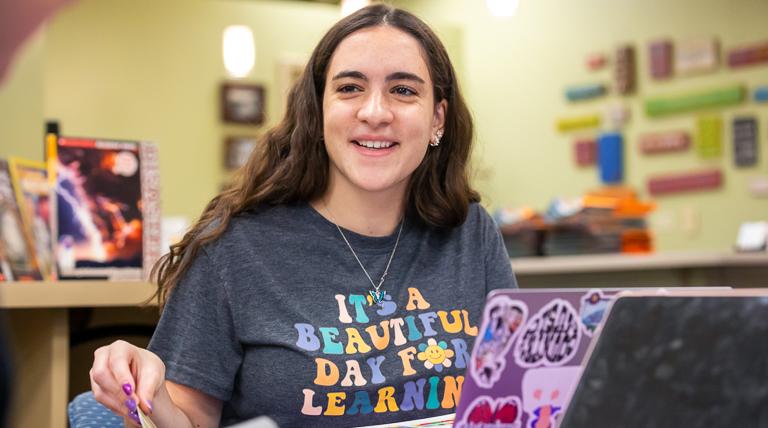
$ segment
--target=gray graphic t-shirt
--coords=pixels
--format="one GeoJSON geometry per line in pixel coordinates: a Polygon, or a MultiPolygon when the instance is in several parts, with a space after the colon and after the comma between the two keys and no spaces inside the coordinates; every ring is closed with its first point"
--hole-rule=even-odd
{"type": "MultiPolygon", "coordinates": [[[[169,299],[149,348],[164,360],[169,380],[192,387],[224,401],[222,425],[266,414],[282,426],[360,426],[424,418],[455,412],[486,294],[491,289],[517,287],[499,231],[483,208],[473,203],[464,225],[444,232],[406,222],[382,290],[386,292],[382,303],[376,304],[368,293],[372,286],[333,223],[329,222],[306,203],[265,208],[237,216],[219,239],[203,248],[169,299]]],[[[345,236],[374,280],[382,275],[398,233],[384,237],[368,237],[345,230],[345,236]]]]}

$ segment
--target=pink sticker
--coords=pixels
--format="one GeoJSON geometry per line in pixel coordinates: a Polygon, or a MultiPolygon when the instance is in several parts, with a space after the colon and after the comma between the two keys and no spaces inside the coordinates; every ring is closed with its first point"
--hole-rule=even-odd
{"type": "Polygon", "coordinates": [[[539,368],[530,370],[525,373],[522,380],[523,409],[528,415],[526,426],[541,428],[555,428],[555,421],[564,411],[581,373],[582,368],[578,366],[568,366],[566,367],[559,367],[539,368]]]}

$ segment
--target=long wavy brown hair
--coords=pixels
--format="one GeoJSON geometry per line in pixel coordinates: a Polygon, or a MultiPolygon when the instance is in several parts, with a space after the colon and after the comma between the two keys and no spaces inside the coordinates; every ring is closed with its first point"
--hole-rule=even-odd
{"type": "Polygon", "coordinates": [[[362,9],[336,23],[325,35],[314,50],[301,76],[288,95],[287,110],[283,120],[264,135],[244,166],[238,171],[232,184],[209,202],[199,218],[179,243],[171,246],[170,251],[159,260],[152,270],[152,278],[159,284],[156,296],[161,309],[174,288],[187,270],[201,247],[222,235],[233,217],[244,211],[258,206],[284,204],[313,200],[324,195],[328,182],[329,160],[321,137],[323,133],[323,96],[328,65],[336,48],[348,35],[365,28],[386,25],[402,30],[421,43],[433,84],[435,104],[447,100],[444,133],[439,147],[430,149],[410,178],[406,196],[406,215],[428,226],[439,228],[450,228],[462,224],[466,218],[469,204],[481,198],[469,185],[468,164],[473,138],[472,119],[460,92],[455,72],[445,49],[439,39],[425,23],[411,13],[379,3],[362,9]]]}

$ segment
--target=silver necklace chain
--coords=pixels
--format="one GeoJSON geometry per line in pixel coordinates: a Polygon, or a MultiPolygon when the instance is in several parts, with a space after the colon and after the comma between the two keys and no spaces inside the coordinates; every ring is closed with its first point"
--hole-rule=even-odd
{"type": "Polygon", "coordinates": [[[334,221],[334,224],[345,242],[373,287],[377,294],[385,279],[399,243],[400,238],[404,223],[404,218],[401,220],[399,229],[395,244],[391,253],[384,271],[377,284],[376,285],[367,271],[343,232],[341,228],[334,221]]]}
{"type": "Polygon", "coordinates": [[[377,284],[374,282],[343,232],[340,226],[336,223],[335,218],[324,200],[323,205],[331,218],[332,222],[336,227],[339,233],[368,279],[378,295],[380,287],[381,287],[388,273],[389,268],[397,249],[403,228],[404,222],[404,216],[401,220],[395,244],[391,253],[384,271],[377,284]]]}

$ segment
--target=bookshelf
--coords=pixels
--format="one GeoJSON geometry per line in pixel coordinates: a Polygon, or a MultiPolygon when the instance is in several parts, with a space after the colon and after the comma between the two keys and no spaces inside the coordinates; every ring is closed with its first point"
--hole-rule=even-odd
{"type": "Polygon", "coordinates": [[[6,315],[10,344],[15,353],[14,358],[15,389],[12,397],[10,426],[27,427],[67,427],[66,407],[68,398],[70,361],[69,324],[68,309],[80,307],[138,307],[154,293],[155,285],[143,282],[71,281],[54,282],[16,282],[0,283],[0,307],[6,315]]]}

